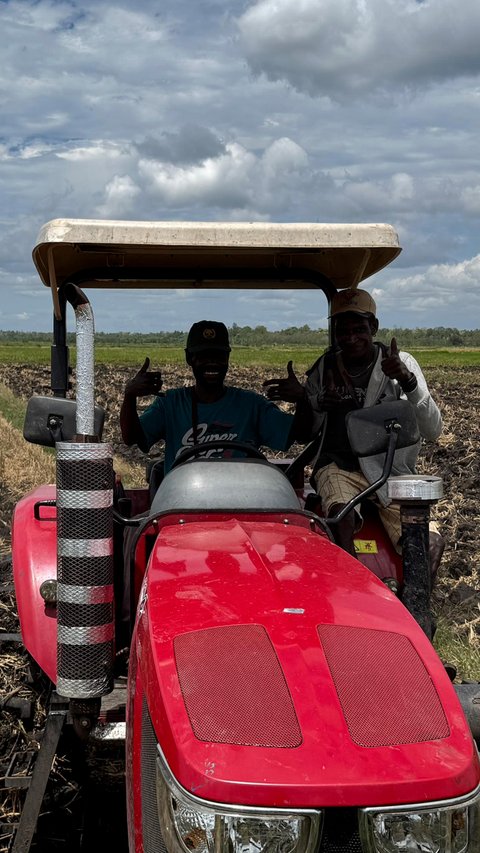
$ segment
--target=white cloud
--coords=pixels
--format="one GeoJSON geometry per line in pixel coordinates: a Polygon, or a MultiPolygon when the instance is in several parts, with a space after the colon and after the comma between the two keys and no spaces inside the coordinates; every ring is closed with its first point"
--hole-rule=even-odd
{"type": "Polygon", "coordinates": [[[452,264],[434,264],[419,272],[409,275],[399,276],[390,272],[386,288],[373,288],[372,292],[377,302],[378,311],[382,325],[407,325],[406,321],[394,323],[390,319],[388,323],[384,323],[382,317],[410,318],[409,326],[432,326],[439,325],[461,328],[476,328],[480,314],[480,293],[478,285],[480,278],[480,254],[473,258],[452,264]],[[414,317],[417,322],[411,322],[414,317]]]}
{"type": "Polygon", "coordinates": [[[208,158],[201,163],[187,167],[170,164],[163,164],[150,160],[140,160],[139,165],[139,174],[151,184],[152,191],[163,201],[174,206],[195,205],[202,203],[218,206],[234,204],[238,206],[242,204],[243,199],[247,200],[245,183],[255,160],[254,156],[237,144],[226,145],[226,153],[216,158],[208,158]]]}
{"type": "Polygon", "coordinates": [[[282,138],[274,141],[271,145],[264,153],[262,159],[262,164],[268,177],[275,179],[279,174],[287,174],[303,170],[308,164],[308,157],[305,151],[296,143],[292,140],[287,138],[282,138]]]}
{"type": "Polygon", "coordinates": [[[420,3],[415,0],[308,0],[258,0],[237,20],[246,56],[254,72],[266,74],[269,79],[286,81],[299,90],[312,95],[326,95],[332,98],[361,97],[395,86],[414,90],[425,84],[478,73],[480,69],[480,56],[477,36],[480,29],[480,6],[476,0],[463,0],[461,6],[451,0],[430,0],[420,3]]]}
{"type": "Polygon", "coordinates": [[[47,0],[41,4],[33,2],[24,2],[24,0],[12,0],[4,4],[2,10],[3,25],[12,24],[20,30],[24,30],[27,37],[29,29],[37,33],[43,31],[50,31],[69,25],[76,16],[73,3],[67,2],[55,2],[55,0],[47,0]]]}
{"type": "Polygon", "coordinates": [[[477,216],[480,214],[480,184],[464,188],[461,193],[461,199],[465,211],[470,214],[477,216]]]}
{"type": "Polygon", "coordinates": [[[308,160],[306,152],[297,144],[288,138],[274,141],[259,157],[237,143],[226,143],[225,152],[214,158],[206,158],[203,162],[189,166],[182,166],[150,160],[140,160],[138,166],[139,175],[147,182],[151,192],[164,203],[174,206],[196,205],[200,204],[215,207],[233,207],[238,210],[256,208],[260,210],[270,205],[273,192],[278,195],[289,184],[293,189],[297,172],[305,168],[308,160]]]}
{"type": "Polygon", "coordinates": [[[133,204],[135,200],[141,193],[140,187],[127,175],[115,175],[113,179],[108,183],[105,189],[105,200],[98,208],[98,215],[103,218],[112,219],[120,218],[130,214],[133,209],[133,204]]]}
{"type": "Polygon", "coordinates": [[[122,147],[115,143],[111,143],[101,140],[82,146],[75,146],[55,152],[56,156],[62,159],[70,161],[86,161],[116,159],[125,153],[122,147]]]}
{"type": "MultiPolygon", "coordinates": [[[[3,113],[0,146],[0,286],[8,288],[11,316],[37,313],[21,326],[51,328],[51,303],[32,270],[31,250],[41,223],[56,217],[281,221],[387,221],[398,229],[404,250],[394,266],[366,285],[379,289],[391,325],[400,314],[405,324],[479,325],[478,314],[464,309],[461,300],[451,302],[451,293],[470,287],[465,271],[478,251],[478,215],[480,211],[480,170],[478,154],[478,118],[480,103],[480,55],[477,48],[480,8],[477,0],[424,0],[272,0],[193,3],[189,0],[126,0],[9,0],[1,3],[0,105],[3,113]],[[405,281],[400,289],[388,282],[405,281]]],[[[101,327],[174,327],[194,321],[198,304],[233,323],[302,324],[309,321],[303,296],[253,298],[251,292],[245,300],[183,294],[180,319],[178,295],[163,301],[160,315],[124,294],[113,318],[109,301],[97,293],[101,327]]],[[[321,305],[313,316],[323,317],[321,305]]]]}

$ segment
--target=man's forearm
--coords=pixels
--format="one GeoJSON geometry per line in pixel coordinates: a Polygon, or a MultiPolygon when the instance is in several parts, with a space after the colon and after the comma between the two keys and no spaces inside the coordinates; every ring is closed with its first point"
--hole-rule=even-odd
{"type": "Polygon", "coordinates": [[[313,412],[305,395],[303,398],[296,403],[294,418],[290,433],[290,437],[292,441],[307,442],[310,440],[313,426],[313,412]]]}
{"type": "Polygon", "coordinates": [[[145,450],[145,438],[138,415],[136,405],[137,399],[135,396],[125,395],[120,412],[120,424],[123,440],[128,447],[136,444],[143,450],[145,450]]]}

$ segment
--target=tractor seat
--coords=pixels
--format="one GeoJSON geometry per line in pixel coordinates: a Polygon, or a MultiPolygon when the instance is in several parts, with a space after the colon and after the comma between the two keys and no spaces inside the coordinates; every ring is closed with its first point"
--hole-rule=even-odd
{"type": "Polygon", "coordinates": [[[151,514],[168,510],[263,510],[284,511],[299,510],[300,503],[295,490],[282,472],[275,466],[265,461],[254,459],[231,458],[227,459],[195,459],[171,470],[162,481],[152,501],[151,514]]]}

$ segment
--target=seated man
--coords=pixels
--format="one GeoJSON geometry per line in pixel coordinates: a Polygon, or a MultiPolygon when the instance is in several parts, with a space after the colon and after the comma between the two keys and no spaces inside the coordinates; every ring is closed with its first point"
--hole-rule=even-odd
{"type": "Polygon", "coordinates": [[[127,445],[137,444],[140,449],[146,452],[160,439],[165,439],[165,472],[169,471],[174,461],[185,450],[194,445],[202,445],[205,449],[199,456],[222,455],[222,450],[208,450],[208,443],[217,440],[234,440],[249,443],[256,447],[267,446],[275,450],[286,450],[294,439],[301,412],[296,417],[283,411],[259,394],[224,384],[229,364],[230,347],[227,329],[223,323],[203,320],[194,324],[189,331],[185,350],[187,364],[191,367],[195,381],[194,386],[169,389],[164,395],[158,396],[139,418],[136,407],[137,398],[158,394],[162,385],[161,372],[150,372],[148,357],[139,372],[127,382],[120,417],[122,436],[127,445]]]}
{"type": "MultiPolygon", "coordinates": [[[[194,324],[189,331],[185,351],[187,364],[191,367],[195,381],[193,386],[172,389],[155,399],[142,415],[138,416],[136,405],[139,397],[158,395],[163,383],[160,372],[149,371],[148,357],[139,372],[127,382],[120,414],[122,436],[127,445],[137,444],[140,449],[146,452],[160,439],[165,439],[165,473],[169,471],[174,461],[187,449],[200,444],[203,450],[198,455],[205,457],[223,455],[221,450],[209,450],[209,442],[218,440],[247,442],[256,447],[266,446],[276,450],[286,450],[293,441],[302,416],[302,406],[295,416],[282,411],[274,404],[259,394],[224,384],[229,364],[230,345],[227,329],[223,323],[203,320],[194,324]]],[[[128,645],[130,636],[130,583],[129,560],[133,528],[127,528],[125,544],[125,564],[122,621],[117,630],[123,644],[128,645]]]]}
{"type": "MultiPolygon", "coordinates": [[[[321,445],[314,465],[313,480],[325,516],[333,517],[355,496],[381,475],[381,464],[376,457],[357,458],[350,449],[344,416],[353,409],[374,405],[401,397],[408,399],[414,407],[421,436],[429,441],[439,437],[442,426],[441,414],[429,391],[423,374],[416,360],[409,354],[398,350],[395,337],[389,346],[373,341],[378,329],[375,302],[367,292],[359,289],[346,289],[334,294],[331,309],[335,346],[318,359],[308,371],[305,387],[300,384],[289,363],[288,378],[267,381],[268,398],[300,403],[308,402],[313,413],[315,434],[321,431],[321,445]]],[[[401,554],[400,505],[387,499],[386,485],[377,491],[380,517],[396,551],[401,554]]],[[[345,550],[354,555],[353,537],[362,524],[359,506],[333,529],[336,540],[345,550]]],[[[414,473],[419,451],[419,444],[396,450],[391,476],[414,473]]],[[[443,541],[438,533],[431,533],[431,569],[436,571],[443,549],[443,541]]]]}

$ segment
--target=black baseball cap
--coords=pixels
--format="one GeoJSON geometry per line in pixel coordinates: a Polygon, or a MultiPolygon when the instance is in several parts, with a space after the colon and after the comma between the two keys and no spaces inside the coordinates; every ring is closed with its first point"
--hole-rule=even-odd
{"type": "Polygon", "coordinates": [[[231,352],[231,348],[229,342],[228,330],[224,324],[216,321],[203,320],[193,324],[188,334],[186,346],[186,353],[195,354],[207,350],[219,350],[225,352],[231,352]]]}

